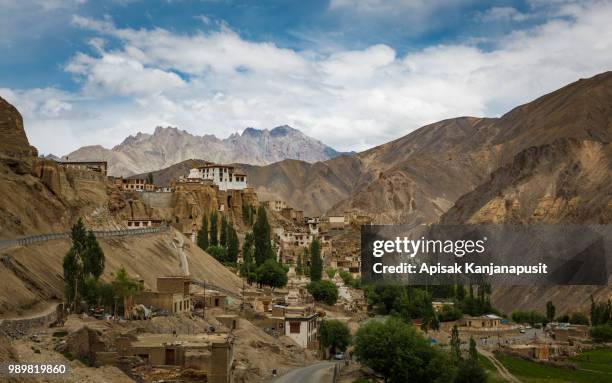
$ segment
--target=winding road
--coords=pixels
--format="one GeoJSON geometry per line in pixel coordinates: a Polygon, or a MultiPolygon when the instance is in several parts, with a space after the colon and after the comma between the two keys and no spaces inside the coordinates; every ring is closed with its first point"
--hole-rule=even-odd
{"type": "Polygon", "coordinates": [[[337,362],[329,361],[324,361],[307,366],[291,370],[285,374],[272,380],[271,383],[333,383],[334,367],[337,362]]]}

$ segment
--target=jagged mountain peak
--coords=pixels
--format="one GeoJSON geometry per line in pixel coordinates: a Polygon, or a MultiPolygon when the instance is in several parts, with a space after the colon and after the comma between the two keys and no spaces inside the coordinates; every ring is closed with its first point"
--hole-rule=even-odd
{"type": "Polygon", "coordinates": [[[287,159],[295,159],[310,162],[324,161],[342,154],[318,141],[287,125],[281,125],[270,130],[247,127],[241,134],[236,132],[221,140],[213,135],[198,136],[177,127],[167,127],[157,126],[153,133],[139,133],[126,137],[122,143],[109,150],[98,146],[83,147],[69,154],[70,158],[76,160],[105,160],[109,162],[109,174],[126,176],[161,169],[190,158],[197,158],[220,163],[241,163],[263,165],[287,159]]]}

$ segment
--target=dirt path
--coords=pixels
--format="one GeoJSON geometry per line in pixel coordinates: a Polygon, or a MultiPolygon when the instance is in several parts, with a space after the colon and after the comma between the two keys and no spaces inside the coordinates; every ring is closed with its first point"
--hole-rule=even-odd
{"type": "Polygon", "coordinates": [[[30,309],[24,311],[19,315],[8,315],[5,317],[0,316],[0,323],[4,320],[18,320],[31,319],[45,316],[50,314],[56,310],[58,305],[62,302],[54,301],[44,301],[30,309]]]}
{"type": "Polygon", "coordinates": [[[482,348],[478,348],[478,352],[488,359],[496,368],[502,378],[511,383],[520,383],[522,382],[509,372],[506,368],[500,361],[496,359],[495,355],[491,352],[482,348]]]}

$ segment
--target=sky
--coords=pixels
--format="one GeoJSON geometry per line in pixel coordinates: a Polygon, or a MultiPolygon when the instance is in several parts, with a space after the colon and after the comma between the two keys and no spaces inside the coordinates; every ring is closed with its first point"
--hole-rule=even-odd
{"type": "Polygon", "coordinates": [[[0,0],[0,95],[20,109],[30,142],[44,154],[63,155],[88,144],[111,148],[137,132],[152,133],[157,126],[175,126],[197,135],[212,134],[222,138],[250,127],[265,129],[287,124],[341,151],[360,151],[406,135],[421,126],[447,118],[469,115],[495,117],[571,82],[612,69],[612,1],[531,0],[523,1],[425,0],[268,0],[252,1],[230,0],[101,1],[87,0],[0,0]]]}

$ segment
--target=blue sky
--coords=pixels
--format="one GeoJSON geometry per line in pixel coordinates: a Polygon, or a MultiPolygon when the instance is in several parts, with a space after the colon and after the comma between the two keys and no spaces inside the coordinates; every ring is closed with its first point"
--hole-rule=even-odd
{"type": "Polygon", "coordinates": [[[15,104],[23,113],[29,138],[43,153],[65,154],[83,145],[99,144],[111,148],[132,133],[153,131],[156,126],[176,126],[197,135],[214,134],[222,138],[247,127],[268,128],[287,123],[340,150],[361,150],[404,135],[426,123],[460,115],[498,116],[512,107],[571,82],[612,68],[612,4],[608,1],[510,1],[428,0],[234,1],[215,0],[185,1],[0,0],[0,95],[15,104]]]}

